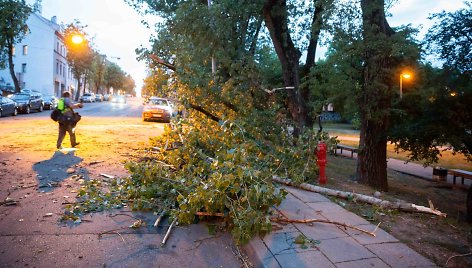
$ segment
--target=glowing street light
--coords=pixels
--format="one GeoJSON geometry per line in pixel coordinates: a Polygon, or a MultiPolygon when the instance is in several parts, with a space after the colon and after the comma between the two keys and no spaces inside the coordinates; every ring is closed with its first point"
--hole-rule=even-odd
{"type": "Polygon", "coordinates": [[[408,79],[410,79],[411,75],[408,73],[402,73],[400,76],[400,98],[402,98],[402,82],[403,78],[408,79]]]}
{"type": "Polygon", "coordinates": [[[77,34],[73,36],[72,37],[72,42],[75,44],[81,44],[84,40],[83,36],[77,34]]]}

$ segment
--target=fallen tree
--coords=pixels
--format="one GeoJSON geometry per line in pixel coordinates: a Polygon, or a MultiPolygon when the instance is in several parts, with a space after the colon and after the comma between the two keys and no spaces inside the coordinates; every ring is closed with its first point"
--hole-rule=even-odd
{"type": "Polygon", "coordinates": [[[286,185],[291,186],[297,187],[308,191],[320,193],[345,199],[351,199],[379,206],[383,208],[395,209],[403,211],[412,212],[416,212],[432,214],[443,217],[447,217],[447,214],[435,209],[430,200],[430,207],[420,206],[411,203],[401,202],[393,202],[381,199],[371,196],[349,192],[340,191],[304,183],[298,185],[294,183],[289,179],[284,179],[277,177],[273,177],[273,181],[286,185]]]}

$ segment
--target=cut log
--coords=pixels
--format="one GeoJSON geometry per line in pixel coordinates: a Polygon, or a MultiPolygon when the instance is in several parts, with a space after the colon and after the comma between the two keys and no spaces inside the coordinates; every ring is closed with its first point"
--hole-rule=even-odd
{"type": "Polygon", "coordinates": [[[418,212],[432,214],[443,217],[447,217],[447,214],[435,209],[430,203],[430,207],[419,206],[411,203],[401,202],[392,202],[384,200],[370,196],[350,192],[346,192],[317,186],[305,183],[298,185],[294,183],[289,179],[284,179],[277,177],[273,177],[273,181],[286,185],[300,188],[306,190],[346,199],[351,199],[379,206],[383,208],[397,209],[402,211],[413,212],[418,212]]]}

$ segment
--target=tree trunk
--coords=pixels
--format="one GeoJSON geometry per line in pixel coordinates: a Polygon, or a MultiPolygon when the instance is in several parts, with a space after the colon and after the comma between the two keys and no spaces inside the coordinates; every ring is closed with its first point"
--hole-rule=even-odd
{"type": "MultiPolygon", "coordinates": [[[[323,22],[322,18],[323,12],[325,8],[324,4],[331,4],[323,0],[315,0],[315,8],[312,19],[310,37],[305,64],[301,70],[300,74],[301,80],[304,77],[309,75],[311,68],[315,66],[315,55],[316,57],[317,46],[321,30],[323,26],[323,22]]],[[[302,97],[305,102],[310,102],[312,98],[310,93],[311,89],[307,84],[300,89],[302,97]]],[[[315,112],[311,107],[307,107],[307,126],[311,128],[314,124],[313,116],[312,113],[315,112]]]]}
{"type": "Polygon", "coordinates": [[[360,135],[360,144],[357,169],[358,178],[360,183],[367,184],[384,191],[388,191],[386,152],[387,139],[385,134],[388,128],[389,118],[389,111],[391,104],[391,85],[387,85],[391,80],[389,72],[391,61],[388,50],[390,43],[390,36],[394,34],[393,30],[389,26],[385,18],[384,7],[384,0],[361,0],[363,23],[364,65],[362,91],[358,97],[358,102],[360,109],[361,126],[360,135]]]}
{"type": "Polygon", "coordinates": [[[299,79],[299,61],[301,54],[295,46],[291,38],[288,26],[288,14],[286,0],[266,0],[263,11],[265,23],[268,29],[276,52],[282,67],[283,77],[284,83],[286,87],[293,87],[293,89],[287,89],[288,99],[288,109],[295,124],[295,130],[294,135],[298,134],[300,129],[306,125],[307,117],[307,108],[299,89],[300,80],[299,79]]]}
{"type": "Polygon", "coordinates": [[[15,93],[19,93],[21,90],[21,88],[18,79],[15,74],[13,59],[13,45],[12,41],[8,40],[7,42],[8,50],[8,61],[10,74],[12,78],[14,85],[15,89],[15,93]]]}
{"type": "Polygon", "coordinates": [[[77,79],[77,88],[74,100],[77,101],[79,100],[81,88],[80,77],[79,75],[79,78],[75,78],[77,79]]]}

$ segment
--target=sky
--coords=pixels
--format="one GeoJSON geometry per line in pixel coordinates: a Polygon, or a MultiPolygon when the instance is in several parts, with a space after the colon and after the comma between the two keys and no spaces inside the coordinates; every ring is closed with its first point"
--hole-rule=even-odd
{"type": "MultiPolygon", "coordinates": [[[[144,62],[137,62],[135,49],[142,46],[150,47],[149,39],[153,31],[145,27],[141,22],[143,18],[131,7],[126,4],[124,0],[42,0],[42,16],[50,20],[52,16],[57,16],[57,22],[67,24],[73,22],[76,18],[83,25],[89,26],[84,30],[93,38],[94,48],[101,53],[107,55],[109,60],[116,63],[127,73],[131,74],[137,85],[136,91],[140,92],[146,73],[146,66],[144,62]]],[[[424,35],[432,24],[427,18],[430,14],[439,12],[443,10],[454,11],[465,6],[462,0],[399,0],[395,6],[389,12],[393,15],[387,19],[392,27],[409,24],[415,27],[422,25],[420,36],[424,35]]],[[[36,0],[27,0],[27,4],[33,4],[36,0]]],[[[157,20],[148,16],[147,20],[157,20]]]]}

